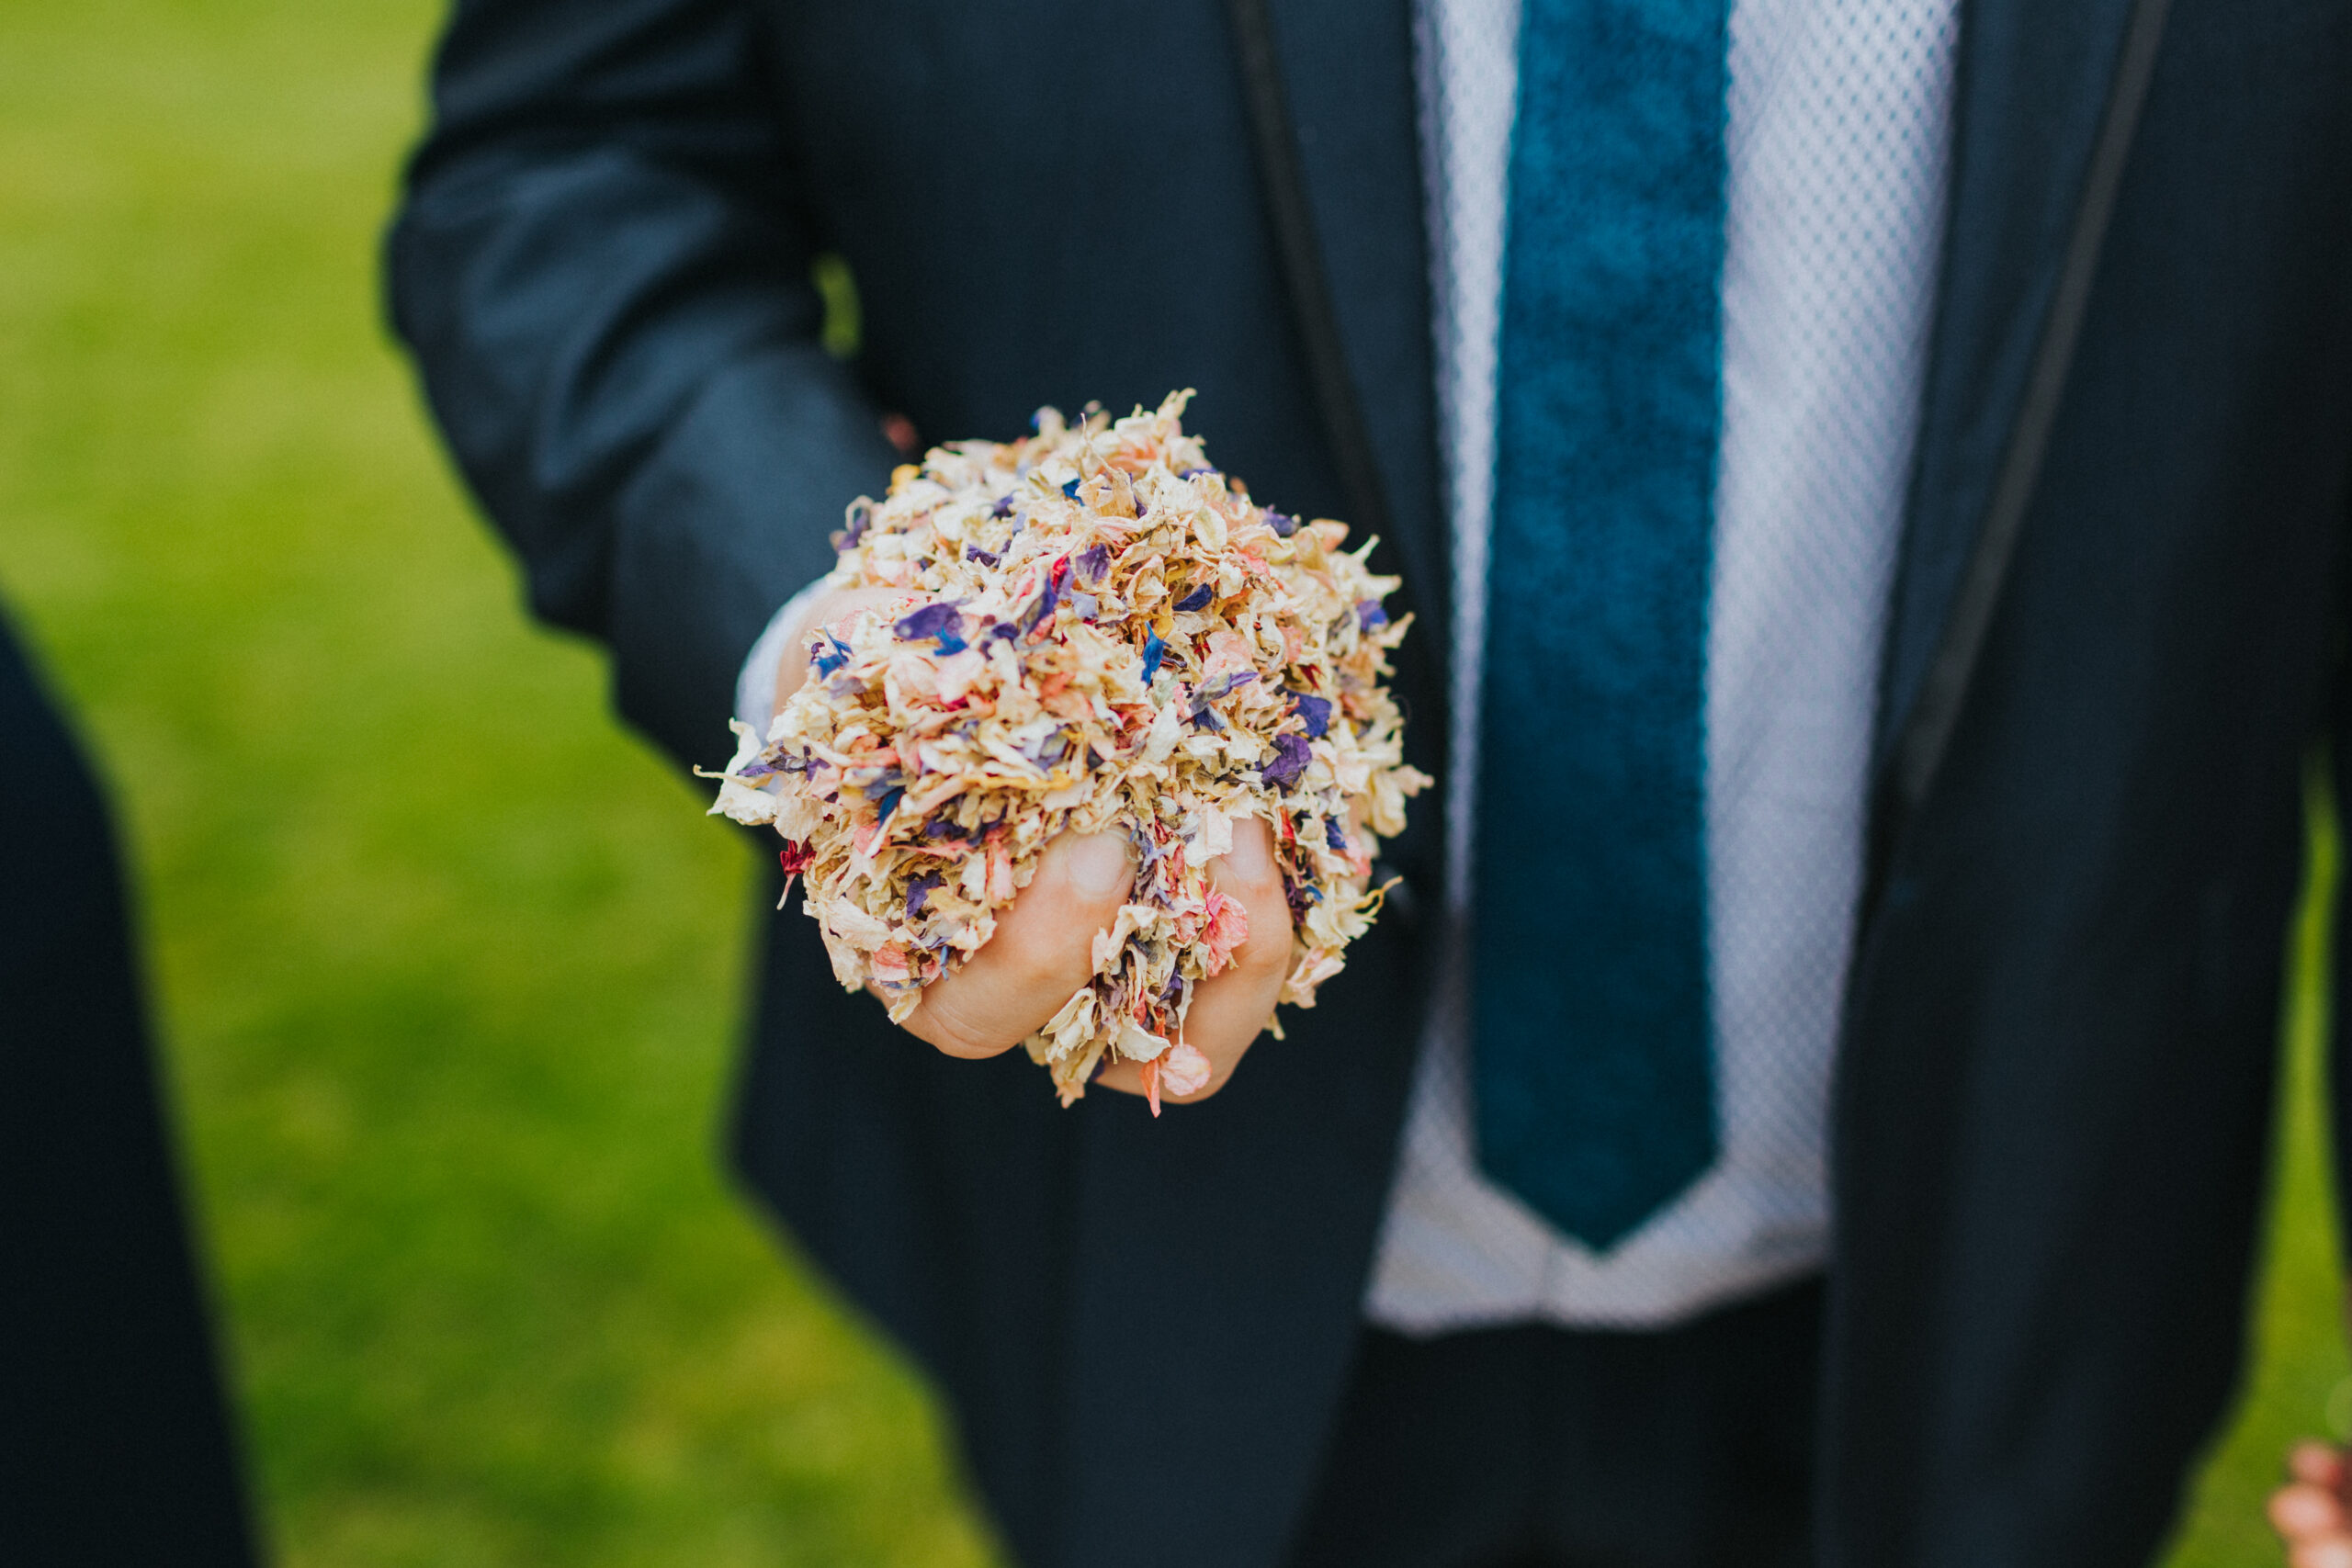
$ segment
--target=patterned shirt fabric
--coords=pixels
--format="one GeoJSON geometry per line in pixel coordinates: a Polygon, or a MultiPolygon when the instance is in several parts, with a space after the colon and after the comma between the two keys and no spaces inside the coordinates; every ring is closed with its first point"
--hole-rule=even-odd
{"type": "Polygon", "coordinates": [[[1661,1327],[1816,1269],[1825,1260],[1829,1222],[1826,1158],[1828,1084],[1861,868],[1867,761],[1882,631],[1911,457],[1941,237],[1957,0],[1735,0],[1730,16],[1722,416],[1705,663],[1707,919],[1720,1156],[1698,1182],[1606,1253],[1566,1238],[1479,1173],[1471,1133],[1464,977],[1476,833],[1512,828],[1474,821],[1494,457],[1497,340],[1510,130],[1517,88],[1518,0],[1421,0],[1418,36],[1442,423],[1453,541],[1453,780],[1448,802],[1450,932],[1365,1307],[1373,1322],[1414,1335],[1523,1322],[1611,1327],[1661,1327]]]}

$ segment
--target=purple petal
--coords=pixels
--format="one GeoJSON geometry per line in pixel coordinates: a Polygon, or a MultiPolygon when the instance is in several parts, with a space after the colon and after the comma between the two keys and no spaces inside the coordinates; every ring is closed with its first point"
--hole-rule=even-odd
{"type": "Polygon", "coordinates": [[[833,536],[832,541],[838,552],[844,552],[859,545],[872,519],[872,503],[868,500],[862,498],[849,505],[845,513],[846,528],[833,536]]]}
{"type": "Polygon", "coordinates": [[[1333,705],[1329,700],[1306,694],[1293,693],[1294,708],[1303,719],[1309,739],[1322,739],[1328,732],[1333,705]]]}
{"type": "Polygon", "coordinates": [[[1298,735],[1286,733],[1274,737],[1273,743],[1276,757],[1260,769],[1262,781],[1285,789],[1295,785],[1310,761],[1310,749],[1306,739],[1298,735]]]}
{"type": "Polygon", "coordinates": [[[1098,584],[1103,581],[1109,569],[1110,556],[1106,546],[1096,544],[1079,553],[1072,563],[1080,580],[1091,584],[1098,584]]]}
{"type": "Polygon", "coordinates": [[[962,611],[953,603],[941,602],[921,607],[895,623],[894,631],[899,639],[911,642],[935,638],[943,655],[961,652],[967,645],[960,636],[963,621],[962,611]]]}
{"type": "Polygon", "coordinates": [[[1017,749],[1021,754],[1042,767],[1049,767],[1052,762],[1059,761],[1068,750],[1068,739],[1063,731],[1057,729],[1037,737],[1017,749]]]}
{"type": "Polygon", "coordinates": [[[1265,522],[1279,536],[1288,538],[1295,535],[1299,525],[1299,519],[1268,508],[1264,515],[1265,522]]]}
{"type": "Polygon", "coordinates": [[[1182,612],[1198,611],[1208,605],[1214,596],[1212,585],[1204,584],[1174,603],[1173,609],[1182,612]]]}
{"type": "Polygon", "coordinates": [[[908,887],[905,907],[906,917],[911,919],[922,913],[931,892],[944,885],[944,877],[938,874],[927,873],[915,878],[908,887]]]}
{"type": "Polygon", "coordinates": [[[1361,627],[1368,632],[1389,625],[1389,617],[1377,601],[1374,600],[1357,601],[1355,611],[1361,627]]]}

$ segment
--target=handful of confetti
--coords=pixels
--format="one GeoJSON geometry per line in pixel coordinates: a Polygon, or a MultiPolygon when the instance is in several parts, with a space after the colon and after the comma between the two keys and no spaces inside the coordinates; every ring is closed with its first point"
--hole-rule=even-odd
{"type": "Polygon", "coordinates": [[[1046,408],[1026,441],[952,443],[896,471],[887,500],[852,503],[830,586],[906,591],[811,637],[809,675],[763,736],[742,725],[713,811],[780,833],[785,873],[800,875],[841,984],[876,990],[896,1022],[915,1010],[923,987],[980,948],[1058,833],[1124,833],[1136,866],[1128,899],[1093,943],[1093,978],[1025,1043],[1069,1105],[1110,1062],[1138,1062],[1151,1103],[1204,1087],[1211,1067],[1182,1031],[1194,987],[1222,972],[1250,934],[1244,907],[1212,886],[1209,867],[1248,817],[1269,823],[1293,922],[1290,965],[1280,1000],[1306,1008],[1379,909],[1381,891],[1368,887],[1374,839],[1402,830],[1406,799],[1430,781],[1401,760],[1401,717],[1383,682],[1410,617],[1391,622],[1380,602],[1398,582],[1367,571],[1371,543],[1343,554],[1344,525],[1297,519],[1258,505],[1181,428],[1189,391],[1115,423],[1091,409],[1074,425],[1046,408]]]}

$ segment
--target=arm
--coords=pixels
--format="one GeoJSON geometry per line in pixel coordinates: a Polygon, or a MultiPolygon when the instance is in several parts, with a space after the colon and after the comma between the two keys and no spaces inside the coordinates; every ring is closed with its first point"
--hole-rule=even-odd
{"type": "Polygon", "coordinates": [[[458,6],[433,71],[433,129],[413,162],[387,253],[393,325],[415,356],[433,411],[469,487],[524,560],[536,613],[611,645],[617,705],[630,721],[684,760],[722,757],[738,668],[776,605],[831,565],[829,537],[848,498],[879,491],[896,457],[855,378],[817,345],[822,309],[808,276],[815,240],[786,153],[749,7],[726,0],[469,0],[458,6]]]}
{"type": "MultiPolygon", "coordinates": [[[[782,603],[832,565],[828,536],[850,497],[879,491],[897,457],[854,378],[817,346],[821,309],[808,275],[815,241],[762,70],[754,19],[741,0],[465,0],[435,64],[433,130],[414,159],[388,247],[390,308],[452,453],[483,508],[524,559],[536,612],[611,645],[621,713],[682,759],[724,760],[729,716],[747,654],[782,603]]],[[[910,1029],[953,1055],[988,1055],[1010,1048],[1054,1012],[1091,971],[1091,936],[1114,915],[1128,879],[1123,845],[1063,841],[982,953],[928,994],[910,1029]]],[[[1218,874],[1249,907],[1254,933],[1234,972],[1202,988],[1191,1033],[1216,1065],[1214,1093],[1271,1013],[1288,954],[1290,928],[1266,839],[1218,874]]],[[[780,671],[787,695],[806,656],[787,646],[780,671]]],[[[1139,1090],[1131,1064],[1105,1086],[1139,1090]]]]}

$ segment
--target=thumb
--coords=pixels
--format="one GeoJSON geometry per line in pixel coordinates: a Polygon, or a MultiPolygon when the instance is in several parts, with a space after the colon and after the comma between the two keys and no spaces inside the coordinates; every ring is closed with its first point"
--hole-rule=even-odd
{"type": "Polygon", "coordinates": [[[1114,832],[1083,838],[1066,833],[1049,847],[1035,878],[1000,916],[994,933],[961,968],[932,983],[903,1027],[953,1055],[991,1055],[1017,1043],[1048,1021],[1093,974],[1092,946],[1097,933],[1113,924],[1134,874],[1125,838],[1114,832]]]}

